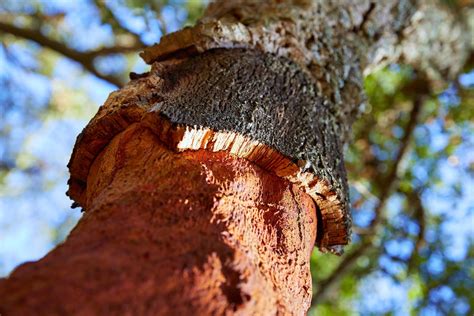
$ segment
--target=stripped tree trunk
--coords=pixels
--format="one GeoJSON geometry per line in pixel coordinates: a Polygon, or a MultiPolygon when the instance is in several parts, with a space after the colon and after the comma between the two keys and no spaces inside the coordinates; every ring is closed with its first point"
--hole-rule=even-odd
{"type": "Polygon", "coordinates": [[[224,153],[213,153],[205,150],[176,153],[167,148],[146,125],[135,123],[119,134],[95,160],[88,180],[87,211],[66,242],[36,264],[27,264],[19,267],[3,288],[2,297],[5,315],[30,315],[39,310],[42,315],[70,314],[125,315],[155,314],[172,315],[218,315],[238,311],[246,315],[257,314],[273,314],[278,310],[293,314],[302,314],[308,308],[311,292],[308,258],[313,247],[316,221],[314,202],[309,196],[292,184],[243,159],[236,158],[224,153]]]}
{"type": "MultiPolygon", "coordinates": [[[[342,151],[359,108],[363,104],[362,73],[387,60],[419,61],[416,52],[405,51],[432,18],[446,13],[433,9],[436,14],[418,16],[430,8],[407,1],[351,1],[329,4],[325,1],[216,1],[198,25],[167,36],[157,45],[146,50],[142,56],[153,67],[149,73],[132,76],[132,81],[124,88],[112,94],[78,139],[69,165],[71,173],[69,195],[86,213],[65,242],[39,261],[19,266],[9,278],[0,281],[0,314],[84,314],[111,314],[208,315],[239,314],[244,315],[305,314],[311,302],[310,254],[314,243],[323,251],[339,253],[349,240],[350,220],[346,179],[342,151]]],[[[423,60],[430,59],[429,66],[418,65],[436,79],[456,74],[466,56],[465,47],[469,41],[460,34],[457,38],[433,34],[430,40],[444,43],[455,60],[447,67],[438,54],[424,54],[423,60]]]]}

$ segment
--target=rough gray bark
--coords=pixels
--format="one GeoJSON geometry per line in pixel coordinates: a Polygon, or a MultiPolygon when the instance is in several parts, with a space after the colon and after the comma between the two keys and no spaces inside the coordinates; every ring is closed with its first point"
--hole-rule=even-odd
{"type": "Polygon", "coordinates": [[[177,57],[176,53],[189,54],[201,52],[214,48],[252,48],[292,59],[313,76],[317,90],[327,98],[326,107],[335,115],[344,140],[348,139],[350,127],[365,99],[363,88],[363,74],[389,62],[406,62],[438,79],[449,79],[458,73],[469,54],[472,46],[471,27],[466,22],[474,9],[466,9],[465,16],[459,16],[438,5],[437,1],[394,0],[380,1],[363,0],[353,1],[298,0],[278,1],[243,0],[231,1],[212,1],[201,21],[196,26],[165,36],[159,44],[145,50],[142,56],[148,63],[177,57]]]}
{"type": "MultiPolygon", "coordinates": [[[[179,96],[177,107],[165,101],[155,108],[165,112],[172,122],[240,133],[274,148],[300,165],[303,172],[310,171],[321,181],[328,182],[325,192],[313,190],[320,198],[319,203],[324,224],[318,246],[324,251],[341,252],[341,246],[348,242],[350,221],[347,186],[343,164],[342,145],[350,139],[350,128],[366,100],[363,88],[363,73],[386,63],[400,60],[411,63],[434,79],[449,78],[458,73],[469,53],[470,37],[462,20],[429,1],[390,0],[381,2],[365,1],[275,1],[242,0],[238,1],[216,1],[211,4],[198,25],[164,37],[160,43],[141,54],[147,62],[158,67],[163,61],[198,54],[214,48],[248,48],[288,58],[294,62],[291,73],[270,63],[264,62],[264,67],[273,68],[275,72],[258,78],[264,72],[256,73],[256,78],[249,78],[248,71],[240,78],[244,71],[235,69],[243,64],[224,64],[216,68],[212,85],[204,83],[190,61],[178,67],[189,72],[194,89],[179,96]],[[287,102],[296,96],[311,95],[303,102],[287,102]],[[336,202],[324,204],[329,192],[336,195],[336,202]],[[296,73],[304,80],[294,85],[292,73],[296,73]],[[256,89],[255,96],[241,91],[256,89]],[[343,238],[336,232],[343,228],[346,232],[343,238]],[[441,21],[444,28],[432,27],[441,21]],[[288,83],[294,91],[287,92],[288,83]],[[249,82],[248,86],[243,87],[242,82],[249,82]],[[262,107],[251,105],[261,103],[262,107]],[[254,111],[250,117],[247,111],[254,111]],[[297,89],[302,86],[304,93],[297,89]],[[234,110],[228,112],[230,105],[234,110]]],[[[245,66],[253,70],[256,64],[252,62],[245,66]]]]}

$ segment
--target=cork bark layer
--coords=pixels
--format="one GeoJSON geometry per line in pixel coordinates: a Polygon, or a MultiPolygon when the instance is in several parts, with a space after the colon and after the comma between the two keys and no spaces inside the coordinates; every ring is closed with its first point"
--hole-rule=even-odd
{"type": "Polygon", "coordinates": [[[317,0],[217,0],[211,2],[204,15],[196,25],[162,37],[159,43],[146,49],[141,55],[147,63],[185,57],[216,48],[249,48],[291,59],[313,78],[316,87],[326,100],[325,107],[336,116],[340,136],[343,141],[350,141],[350,128],[366,100],[363,88],[363,75],[389,63],[400,62],[411,65],[418,71],[429,77],[434,85],[455,78],[472,52],[473,24],[469,22],[474,14],[474,7],[466,6],[461,12],[453,13],[441,1],[423,0],[387,0],[383,1],[363,0],[358,1],[346,0],[337,1],[317,0]]]}
{"type": "MultiPolygon", "coordinates": [[[[348,204],[346,177],[343,163],[342,148],[335,117],[325,106],[326,100],[316,89],[311,78],[290,60],[253,50],[235,49],[216,49],[184,60],[154,64],[151,72],[133,81],[124,89],[113,94],[81,136],[71,159],[71,183],[70,196],[84,207],[81,196],[87,187],[86,180],[90,165],[101,149],[116,133],[132,122],[142,121],[146,116],[150,127],[163,135],[163,124],[148,117],[154,116],[202,134],[198,145],[194,144],[198,139],[189,142],[187,146],[175,140],[167,140],[177,150],[206,148],[213,151],[226,150],[237,156],[249,159],[267,170],[290,180],[308,192],[318,204],[322,221],[317,243],[321,250],[338,251],[349,241],[350,217],[347,212],[348,204]],[[253,148],[235,148],[234,140],[243,137],[246,141],[262,145],[266,150],[260,153],[253,148]],[[216,135],[227,133],[232,138],[227,145],[220,145],[216,138],[209,139],[206,130],[216,135]]],[[[183,138],[184,134],[175,131],[173,138],[183,138]]]]}
{"type": "Polygon", "coordinates": [[[266,171],[245,159],[235,157],[227,153],[202,150],[177,153],[171,149],[144,122],[132,124],[116,136],[95,160],[91,167],[84,206],[88,210],[65,242],[38,262],[24,264],[17,268],[8,279],[0,280],[0,315],[259,315],[303,315],[309,307],[311,299],[311,282],[309,259],[314,243],[317,223],[313,199],[292,183],[266,171]]]}
{"type": "Polygon", "coordinates": [[[351,139],[351,126],[366,102],[363,86],[363,74],[391,62],[409,63],[436,85],[455,76],[459,72],[472,49],[471,30],[467,19],[474,9],[467,9],[465,14],[454,14],[437,2],[420,0],[357,1],[281,0],[260,1],[256,0],[212,1],[199,23],[163,37],[159,43],[146,49],[141,55],[145,61],[157,68],[169,61],[189,58],[219,48],[236,49],[243,48],[262,52],[265,56],[262,68],[269,69],[249,76],[255,67],[255,61],[247,59],[233,63],[220,58],[221,65],[209,67],[216,70],[208,77],[207,68],[189,61],[171,70],[181,74],[183,69],[190,73],[190,80],[172,79],[190,86],[190,93],[178,91],[179,108],[166,101],[156,105],[170,116],[171,120],[206,128],[242,133],[278,151],[299,164],[304,172],[309,171],[329,195],[317,190],[311,190],[317,195],[324,224],[318,244],[320,250],[341,253],[343,245],[347,244],[350,236],[350,216],[347,187],[341,152],[343,144],[351,139]],[[293,62],[292,69],[278,66],[270,56],[285,57],[293,62]],[[336,201],[327,202],[328,196],[333,194],[336,201]],[[229,102],[220,98],[225,94],[229,102]],[[256,92],[248,99],[252,89],[256,92]],[[207,96],[214,98],[209,103],[207,96]]]}

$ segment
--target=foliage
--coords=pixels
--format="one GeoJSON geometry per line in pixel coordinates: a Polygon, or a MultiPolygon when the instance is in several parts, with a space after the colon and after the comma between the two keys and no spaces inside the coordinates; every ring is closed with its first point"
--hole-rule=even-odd
{"type": "Polygon", "coordinates": [[[461,75],[457,82],[444,91],[423,93],[419,86],[423,81],[411,68],[394,65],[367,77],[365,84],[369,99],[365,112],[354,126],[354,139],[347,150],[346,161],[351,187],[354,224],[353,243],[345,256],[336,259],[314,252],[312,260],[316,294],[324,284],[324,296],[318,299],[317,314],[351,314],[355,308],[364,314],[449,314],[466,315],[472,313],[474,284],[473,257],[473,185],[474,111],[472,93],[474,74],[461,75]],[[409,121],[413,116],[416,100],[421,100],[415,127],[409,132],[409,121]],[[333,278],[332,272],[345,270],[333,284],[324,282],[333,278]],[[391,186],[390,195],[382,193],[391,186]],[[353,260],[348,260],[352,254],[358,254],[353,260]],[[399,155],[400,148],[405,148],[403,154],[399,155]],[[388,177],[392,168],[394,177],[388,177]],[[379,216],[381,221],[373,221],[379,216]],[[405,137],[410,132],[412,137],[405,137]]]}
{"type": "MultiPolygon", "coordinates": [[[[367,77],[365,84],[368,100],[362,115],[353,128],[353,140],[346,150],[346,163],[349,175],[354,222],[353,242],[342,257],[313,252],[312,263],[315,308],[311,309],[310,315],[395,314],[450,314],[463,315],[472,314],[474,283],[473,205],[474,179],[474,73],[469,68],[444,90],[433,90],[425,79],[413,69],[400,65],[392,65],[367,77]]],[[[142,72],[147,68],[137,57],[138,50],[159,40],[160,35],[196,21],[205,6],[201,1],[155,0],[85,1],[7,1],[0,2],[0,113],[0,232],[0,273],[8,273],[15,264],[40,257],[55,244],[60,243],[81,214],[67,210],[69,201],[63,194],[67,177],[66,163],[75,137],[110,91],[126,82],[129,71],[142,72]]]]}

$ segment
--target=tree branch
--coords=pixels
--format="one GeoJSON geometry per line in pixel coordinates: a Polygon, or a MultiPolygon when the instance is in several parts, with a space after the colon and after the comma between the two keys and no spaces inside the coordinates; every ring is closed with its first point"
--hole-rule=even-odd
{"type": "Polygon", "coordinates": [[[415,190],[417,191],[412,191],[407,194],[407,197],[414,210],[413,218],[415,219],[419,227],[419,230],[415,238],[414,243],[415,247],[411,255],[407,261],[407,270],[409,274],[414,269],[417,258],[419,258],[419,252],[426,242],[425,240],[426,212],[421,199],[422,190],[415,190]]]}
{"type": "Polygon", "coordinates": [[[79,52],[58,41],[52,39],[35,30],[18,27],[14,25],[2,22],[0,22],[0,32],[7,33],[15,36],[21,38],[35,42],[40,45],[55,51],[72,60],[81,64],[84,68],[97,77],[106,81],[118,87],[123,86],[123,81],[120,77],[111,75],[105,75],[99,72],[94,65],[94,58],[100,55],[104,55],[107,53],[131,50],[132,48],[117,47],[100,49],[96,51],[86,52],[79,52]]]}
{"type": "Polygon", "coordinates": [[[374,228],[379,224],[383,217],[382,215],[382,211],[397,179],[397,174],[399,166],[406,152],[413,133],[417,125],[420,111],[425,98],[423,94],[419,96],[415,97],[409,120],[405,128],[404,134],[400,142],[400,146],[396,156],[387,174],[383,179],[380,186],[381,190],[379,197],[379,202],[375,210],[375,218],[370,222],[369,226],[374,228]]]}
{"type": "Polygon", "coordinates": [[[125,33],[129,34],[134,37],[135,41],[135,45],[139,45],[141,49],[147,45],[143,42],[139,34],[131,30],[123,24],[120,20],[116,15],[113,10],[108,7],[104,0],[94,0],[93,2],[99,11],[103,21],[108,20],[107,22],[117,29],[121,30],[125,33]]]}
{"type": "Polygon", "coordinates": [[[364,240],[356,249],[349,254],[345,256],[343,261],[336,267],[329,277],[323,280],[318,282],[316,289],[313,294],[311,305],[314,306],[318,305],[324,297],[332,288],[342,277],[355,263],[359,257],[366,253],[366,252],[371,246],[371,241],[364,240]]]}
{"type": "Polygon", "coordinates": [[[137,42],[132,45],[128,46],[120,46],[120,45],[108,47],[103,47],[95,50],[89,51],[88,50],[87,54],[92,55],[95,59],[95,57],[113,54],[127,53],[131,53],[136,52],[144,48],[145,46],[140,43],[137,42]]]}
{"type": "Polygon", "coordinates": [[[374,210],[375,215],[374,219],[370,222],[368,231],[372,233],[366,236],[362,241],[358,247],[357,247],[347,255],[344,258],[328,277],[318,283],[312,299],[312,306],[318,305],[328,292],[341,278],[347,271],[349,271],[356,262],[358,258],[367,253],[372,246],[376,235],[375,233],[383,217],[383,210],[397,179],[397,172],[401,161],[406,152],[413,133],[417,125],[420,111],[425,98],[425,94],[414,97],[413,107],[411,111],[409,120],[405,128],[403,137],[400,141],[400,145],[396,156],[391,166],[386,175],[383,179],[379,196],[379,200],[374,210]]]}

